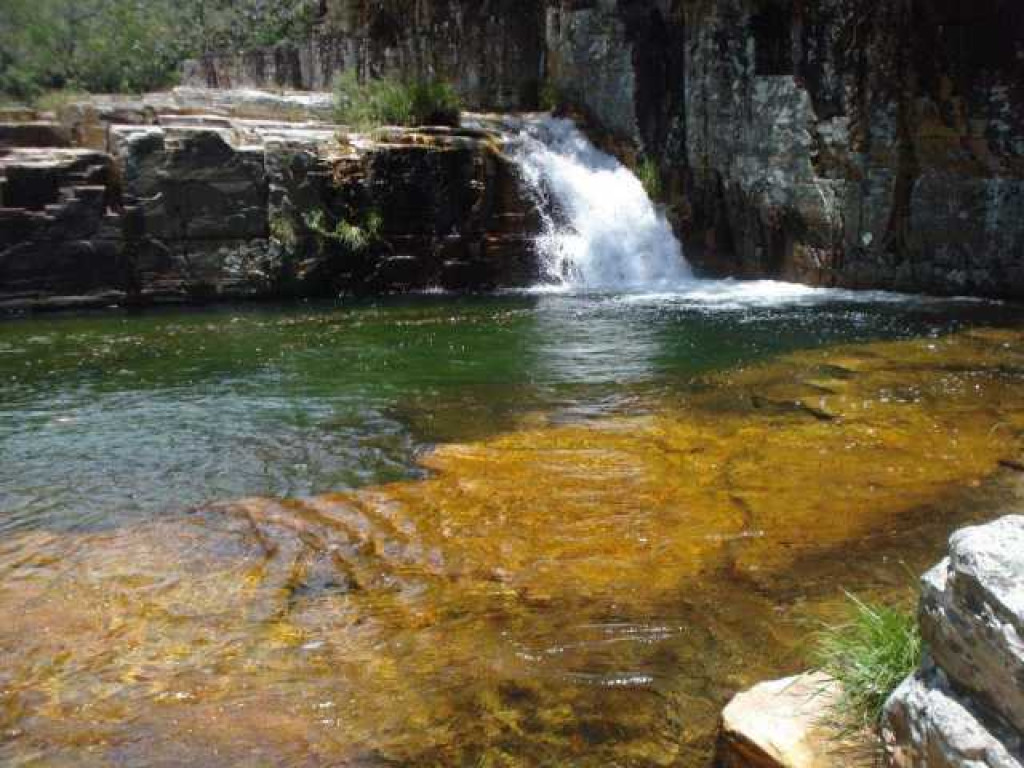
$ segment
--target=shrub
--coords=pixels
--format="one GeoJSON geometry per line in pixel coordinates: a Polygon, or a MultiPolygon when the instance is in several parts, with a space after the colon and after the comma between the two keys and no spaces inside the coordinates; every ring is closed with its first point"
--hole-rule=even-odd
{"type": "Polygon", "coordinates": [[[813,661],[828,675],[842,686],[842,694],[836,715],[853,730],[863,727],[878,728],[885,702],[900,683],[917,669],[921,662],[921,641],[916,615],[912,610],[868,602],[849,594],[849,619],[839,624],[828,625],[818,633],[813,661]]]}
{"type": "Polygon", "coordinates": [[[360,83],[354,72],[349,71],[339,77],[335,84],[336,119],[341,123],[360,130],[365,130],[389,124],[404,126],[432,124],[439,125],[458,125],[461,112],[459,98],[451,84],[440,80],[418,80],[407,82],[385,79],[373,79],[360,83]]]}
{"type": "Polygon", "coordinates": [[[304,222],[310,231],[320,239],[321,247],[324,241],[338,243],[347,251],[355,254],[362,253],[379,240],[382,224],[382,218],[378,212],[372,210],[367,213],[363,222],[359,223],[351,222],[340,217],[332,227],[327,224],[327,214],[320,208],[304,214],[304,222]]]}

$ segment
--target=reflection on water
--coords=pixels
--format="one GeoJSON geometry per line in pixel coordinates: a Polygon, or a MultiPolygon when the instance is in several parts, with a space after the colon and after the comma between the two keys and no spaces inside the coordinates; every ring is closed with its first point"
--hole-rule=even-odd
{"type": "MultiPolygon", "coordinates": [[[[61,764],[488,765],[704,765],[718,709],[731,692],[759,678],[799,669],[808,623],[834,609],[840,586],[894,593],[937,555],[952,524],[990,511],[1009,494],[1024,422],[1024,336],[1013,330],[978,329],[936,336],[931,312],[840,305],[815,312],[767,310],[724,317],[653,304],[551,297],[535,300],[305,315],[282,331],[280,317],[254,334],[265,358],[213,367],[227,352],[194,363],[192,394],[223,405],[228,385],[295,410],[262,438],[307,429],[310,443],[331,431],[310,404],[365,399],[370,419],[385,418],[411,447],[448,437],[421,459],[420,477],[283,500],[256,487],[258,497],[207,505],[189,514],[140,515],[86,531],[46,523],[76,507],[27,515],[0,542],[0,762],[61,764]],[[337,353],[346,348],[376,362],[356,374],[337,353]],[[837,339],[922,336],[906,340],[835,346],[837,339]],[[243,373],[254,364],[266,377],[256,383],[243,373]]],[[[169,401],[180,366],[154,368],[132,354],[118,361],[169,401]]],[[[39,390],[72,398],[71,387],[43,376],[20,394],[20,414],[47,409],[39,390]]],[[[65,370],[102,404],[126,387],[65,370]]],[[[215,424],[259,432],[244,406],[222,418],[193,402],[215,424]]],[[[86,463],[69,451],[71,472],[113,461],[86,463]]],[[[43,473],[25,454],[26,482],[43,473]]],[[[370,440],[376,427],[367,420],[355,431],[370,440]]],[[[163,493],[174,495],[168,478],[153,478],[163,493]]],[[[179,458],[180,449],[168,443],[166,463],[179,458]]],[[[115,508],[116,490],[97,491],[115,508]]],[[[224,443],[196,447],[200,457],[224,443]]]]}
{"type": "Polygon", "coordinates": [[[295,496],[416,476],[415,454],[435,443],[475,440],[509,429],[533,411],[575,418],[633,408],[652,394],[678,389],[695,375],[796,349],[846,341],[902,337],[953,330],[961,324],[1011,320],[1014,313],[998,307],[919,303],[827,301],[831,294],[794,288],[706,282],[685,295],[615,297],[525,296],[455,301],[442,297],[368,304],[278,308],[229,307],[212,310],[62,316],[0,322],[0,496],[3,500],[0,530],[38,526],[84,529],[247,495],[295,496]]]}

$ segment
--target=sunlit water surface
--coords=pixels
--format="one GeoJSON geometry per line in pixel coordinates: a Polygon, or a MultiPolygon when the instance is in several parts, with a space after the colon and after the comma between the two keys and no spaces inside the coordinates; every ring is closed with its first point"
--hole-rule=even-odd
{"type": "Polygon", "coordinates": [[[803,666],[806,634],[841,601],[841,588],[909,597],[912,576],[940,554],[943,537],[958,523],[994,514],[1014,492],[1024,424],[1024,338],[1017,309],[999,305],[821,293],[785,286],[707,283],[685,295],[434,297],[367,303],[49,316],[0,322],[0,763],[16,765],[595,765],[702,765],[709,757],[718,709],[738,687],[803,666]]]}

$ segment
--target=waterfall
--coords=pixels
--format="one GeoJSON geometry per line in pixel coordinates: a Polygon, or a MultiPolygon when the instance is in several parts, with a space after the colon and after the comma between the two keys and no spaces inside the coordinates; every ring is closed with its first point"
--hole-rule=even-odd
{"type": "Polygon", "coordinates": [[[536,200],[544,224],[537,245],[545,280],[573,291],[618,292],[679,289],[693,280],[681,247],[664,215],[652,203],[639,179],[614,157],[597,149],[570,120],[541,115],[517,118],[506,126],[513,135],[512,156],[528,189],[536,200]]]}

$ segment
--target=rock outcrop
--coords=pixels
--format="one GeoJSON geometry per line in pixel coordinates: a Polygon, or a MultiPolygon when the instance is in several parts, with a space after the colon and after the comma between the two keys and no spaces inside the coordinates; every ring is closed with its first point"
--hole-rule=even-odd
{"type": "MultiPolygon", "coordinates": [[[[434,287],[467,290],[531,282],[536,272],[529,238],[537,225],[496,136],[484,130],[389,130],[374,137],[339,133],[339,127],[317,120],[317,98],[244,93],[233,103],[229,94],[217,91],[205,105],[199,93],[180,91],[135,102],[99,101],[65,107],[50,134],[75,137],[78,147],[10,147],[0,150],[0,305],[10,308],[229,298],[336,295],[344,292],[413,290],[434,287]],[[250,117],[253,113],[291,115],[291,120],[250,117]]],[[[27,136],[38,145],[39,131],[0,130],[0,137],[27,136]]]]}
{"type": "Polygon", "coordinates": [[[548,70],[558,89],[602,127],[659,162],[668,183],[669,200],[690,261],[707,273],[781,277],[815,284],[1010,297],[1024,297],[1024,19],[1011,0],[987,0],[970,6],[936,0],[889,2],[866,0],[663,2],[554,3],[548,12],[548,70]]]}
{"type": "Polygon", "coordinates": [[[841,695],[839,684],[821,672],[811,672],[788,678],[762,683],[735,696],[723,711],[716,765],[720,768],[844,768],[848,766],[870,765],[874,756],[873,744],[861,734],[847,733],[833,716],[841,695]]]}
{"type": "Polygon", "coordinates": [[[903,683],[886,705],[885,736],[893,764],[902,768],[959,768],[974,767],[1019,768],[1024,765],[1024,516],[1008,516],[987,525],[960,530],[950,540],[950,556],[924,576],[920,613],[922,633],[929,654],[921,671],[903,683]]]}
{"type": "Polygon", "coordinates": [[[323,17],[309,41],[301,46],[211,57],[188,65],[187,82],[207,86],[274,83],[282,86],[325,89],[338,71],[354,70],[363,75],[434,74],[454,80],[471,108],[529,109],[553,99],[585,114],[592,129],[629,156],[645,155],[658,161],[676,226],[691,262],[708,274],[782,277],[814,284],[1024,298],[1024,19],[1015,0],[982,0],[969,4],[940,0],[534,0],[471,1],[326,0],[323,17]]]}
{"type": "Polygon", "coordinates": [[[354,69],[364,75],[402,77],[432,74],[452,81],[469,104],[476,108],[505,110],[536,107],[541,83],[544,27],[542,4],[536,0],[445,0],[411,3],[406,0],[331,0],[322,4],[322,15],[310,38],[301,44],[286,44],[248,51],[214,54],[186,63],[183,76],[186,85],[217,88],[278,87],[328,91],[337,72],[354,69]]]}

